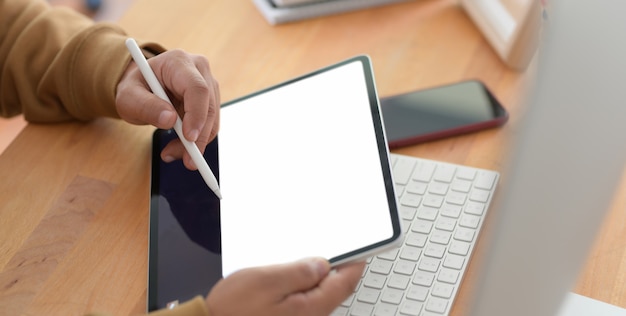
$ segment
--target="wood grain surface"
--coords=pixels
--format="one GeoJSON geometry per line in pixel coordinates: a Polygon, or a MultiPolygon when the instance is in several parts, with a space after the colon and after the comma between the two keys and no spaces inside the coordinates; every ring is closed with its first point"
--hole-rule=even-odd
{"type": "MultiPolygon", "coordinates": [[[[0,315],[79,315],[89,312],[105,312],[115,315],[139,314],[145,312],[146,301],[150,157],[152,127],[131,125],[117,120],[99,119],[91,122],[48,125],[29,124],[0,157],[0,292],[0,315]]],[[[452,0],[421,0],[276,26],[269,25],[249,0],[231,0],[138,0],[119,22],[133,37],[158,42],[171,49],[178,48],[207,56],[213,73],[220,83],[222,101],[226,101],[359,54],[368,54],[373,62],[379,94],[385,96],[467,79],[481,79],[510,112],[510,121],[500,128],[395,150],[399,153],[502,171],[506,169],[507,148],[524,114],[523,98],[528,84],[532,81],[533,68],[523,72],[512,71],[500,60],[462,9],[452,0]]],[[[575,292],[626,308],[626,217],[623,208],[626,198],[626,182],[617,191],[614,205],[575,290],[575,292]]],[[[489,217],[452,313],[461,316],[471,299],[472,286],[483,249],[481,241],[489,236],[490,222],[489,217]]]]}

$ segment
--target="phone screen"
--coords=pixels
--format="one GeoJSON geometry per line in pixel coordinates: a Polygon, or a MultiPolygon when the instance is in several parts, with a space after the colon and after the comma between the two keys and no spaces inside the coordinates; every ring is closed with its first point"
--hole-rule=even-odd
{"type": "Polygon", "coordinates": [[[483,84],[475,79],[458,83],[402,94],[381,99],[381,106],[389,148],[400,147],[493,127],[503,124],[508,118],[507,112],[483,84]]]}

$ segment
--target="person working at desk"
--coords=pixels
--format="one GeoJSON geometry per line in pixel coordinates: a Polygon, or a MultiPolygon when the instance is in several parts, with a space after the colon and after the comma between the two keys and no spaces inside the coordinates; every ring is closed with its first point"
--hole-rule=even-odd
{"type": "MultiPolygon", "coordinates": [[[[99,117],[120,118],[132,124],[148,124],[165,129],[173,128],[177,110],[151,93],[125,47],[126,34],[119,27],[109,24],[98,24],[71,10],[51,7],[43,0],[0,0],[0,115],[7,117],[22,113],[28,122],[49,123],[76,120],[86,121],[99,117]]],[[[331,273],[329,263],[325,259],[314,258],[288,264],[242,270],[220,281],[205,298],[198,297],[174,309],[157,311],[155,315],[327,315],[353,292],[364,268],[364,263],[350,264],[331,273]]],[[[141,47],[150,58],[149,62],[183,117],[184,138],[197,143],[201,152],[216,135],[219,125],[219,88],[210,71],[209,64],[205,57],[190,54],[180,50],[167,51],[157,44],[143,42],[141,47]]],[[[179,141],[171,143],[160,153],[165,162],[182,158],[188,169],[196,169],[179,141]]]]}

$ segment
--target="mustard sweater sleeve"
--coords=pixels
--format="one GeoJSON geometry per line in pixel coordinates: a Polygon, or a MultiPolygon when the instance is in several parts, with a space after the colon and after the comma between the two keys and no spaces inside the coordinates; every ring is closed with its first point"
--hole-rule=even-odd
{"type": "Polygon", "coordinates": [[[209,316],[208,310],[204,302],[204,299],[200,296],[198,296],[193,299],[182,304],[175,308],[171,310],[161,310],[150,313],[149,316],[209,316]]]}
{"type": "MultiPolygon", "coordinates": [[[[130,60],[130,56],[125,47],[126,33],[116,25],[104,23],[97,23],[69,9],[59,8],[51,8],[44,0],[0,0],[0,115],[7,117],[23,113],[26,120],[33,122],[55,122],[71,120],[89,120],[99,116],[118,117],[115,107],[115,94],[117,84],[130,60]]],[[[158,45],[139,42],[142,47],[157,53],[164,49],[158,45]]]]}

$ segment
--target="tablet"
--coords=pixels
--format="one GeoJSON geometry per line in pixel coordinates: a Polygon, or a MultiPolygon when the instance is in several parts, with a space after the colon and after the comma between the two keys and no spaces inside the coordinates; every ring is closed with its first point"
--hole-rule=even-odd
{"type": "Polygon", "coordinates": [[[219,139],[208,146],[204,155],[219,181],[223,198],[219,201],[203,182],[200,174],[185,169],[181,162],[166,164],[159,159],[160,148],[175,134],[171,131],[156,131],[154,141],[150,241],[149,306],[159,308],[174,300],[183,301],[196,295],[205,295],[220,278],[244,268],[289,262],[312,256],[326,257],[334,267],[349,261],[364,259],[397,246],[402,236],[384,131],[371,63],[367,56],[357,56],[224,104],[221,109],[219,139]]]}
{"type": "Polygon", "coordinates": [[[326,257],[334,265],[366,257],[395,245],[401,235],[401,231],[381,113],[370,59],[366,56],[357,56],[222,105],[220,116],[219,149],[221,201],[221,227],[223,272],[225,276],[242,268],[289,262],[312,256],[326,257]]]}

